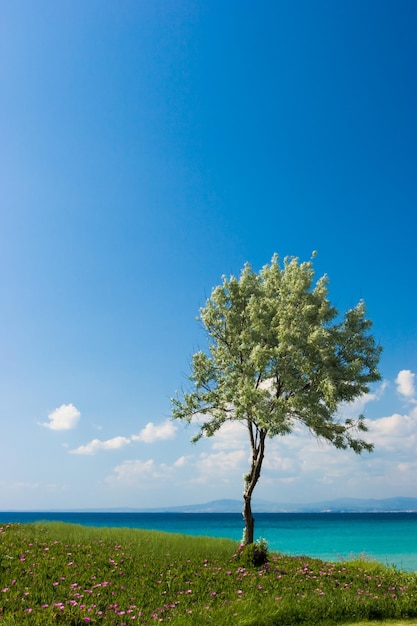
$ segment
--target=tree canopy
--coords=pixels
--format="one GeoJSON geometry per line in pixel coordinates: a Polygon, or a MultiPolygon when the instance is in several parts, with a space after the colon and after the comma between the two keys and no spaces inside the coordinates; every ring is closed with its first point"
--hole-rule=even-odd
{"type": "Polygon", "coordinates": [[[376,343],[370,331],[372,323],[367,319],[363,300],[341,317],[328,298],[328,279],[325,275],[314,283],[313,260],[300,263],[297,258],[285,258],[282,267],[278,256],[274,255],[270,263],[257,273],[246,263],[239,277],[223,277],[222,284],[214,288],[206,304],[200,311],[200,318],[208,339],[208,350],[193,354],[190,378],[191,388],[172,399],[173,417],[190,422],[199,415],[199,431],[194,440],[213,436],[226,421],[237,420],[246,425],[252,453],[249,472],[245,477],[244,494],[245,543],[253,543],[254,523],[251,508],[252,494],[260,476],[267,438],[290,434],[297,423],[302,423],[316,436],[325,439],[337,448],[351,448],[357,453],[373,450],[372,444],[361,438],[360,433],[368,431],[363,416],[359,415],[356,420],[338,418],[340,403],[349,403],[368,391],[369,384],[380,379],[378,368],[381,349],[376,343]]]}

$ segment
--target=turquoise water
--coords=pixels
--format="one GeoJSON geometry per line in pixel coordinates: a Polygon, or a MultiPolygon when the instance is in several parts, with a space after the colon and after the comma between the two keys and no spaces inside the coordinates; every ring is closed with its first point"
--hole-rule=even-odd
{"type": "MultiPolygon", "coordinates": [[[[362,555],[407,571],[417,571],[417,513],[257,513],[255,517],[255,538],[262,537],[266,539],[271,550],[294,555],[305,555],[332,561],[336,561],[362,555]]],[[[0,524],[13,522],[26,523],[42,520],[55,520],[97,527],[122,527],[152,529],[185,534],[230,538],[237,541],[241,539],[243,527],[242,516],[236,513],[102,513],[0,512],[0,524]]]]}

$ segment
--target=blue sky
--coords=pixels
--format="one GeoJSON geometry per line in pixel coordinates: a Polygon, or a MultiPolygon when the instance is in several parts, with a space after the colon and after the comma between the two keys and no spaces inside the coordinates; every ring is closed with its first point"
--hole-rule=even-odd
{"type": "Polygon", "coordinates": [[[247,442],[235,426],[223,429],[216,438],[190,445],[191,430],[170,421],[170,398],[185,382],[192,353],[206,344],[195,317],[222,274],[238,274],[246,260],[257,270],[276,253],[308,260],[315,249],[317,276],[330,275],[330,297],[341,313],[364,298],[376,337],[385,349],[380,363],[383,380],[353,407],[341,407],[341,413],[365,411],[376,451],[363,457],[330,449],[297,430],[293,436],[270,442],[257,496],[274,501],[305,502],[343,496],[368,497],[417,496],[415,482],[417,442],[416,337],[417,80],[416,2],[378,0],[265,2],[180,0],[74,0],[27,2],[0,2],[0,268],[0,330],[1,506],[2,510],[132,506],[145,507],[195,503],[217,498],[240,498],[248,459],[247,442]]]}

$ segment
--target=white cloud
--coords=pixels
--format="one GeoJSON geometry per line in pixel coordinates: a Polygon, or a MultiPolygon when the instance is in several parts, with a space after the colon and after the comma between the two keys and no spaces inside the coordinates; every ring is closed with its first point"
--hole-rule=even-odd
{"type": "Polygon", "coordinates": [[[390,416],[380,418],[371,422],[370,427],[370,438],[375,445],[376,449],[383,451],[395,451],[404,454],[410,449],[417,453],[417,409],[415,409],[408,415],[403,415],[396,413],[390,416]]]}
{"type": "Polygon", "coordinates": [[[95,454],[99,450],[114,450],[122,448],[130,444],[130,439],[122,436],[118,436],[111,439],[103,441],[98,439],[94,439],[90,442],[75,449],[70,451],[72,454],[87,455],[91,455],[95,454]]]}
{"type": "Polygon", "coordinates": [[[156,467],[152,458],[147,461],[135,460],[128,460],[117,466],[114,469],[115,476],[109,477],[107,482],[111,482],[115,480],[124,484],[135,483],[139,480],[142,484],[146,484],[146,480],[157,477],[158,472],[156,471],[156,467]]]}
{"type": "Polygon", "coordinates": [[[20,482],[16,482],[9,485],[8,486],[11,490],[18,489],[29,489],[27,490],[39,489],[42,485],[38,482],[32,482],[34,483],[21,481],[20,482]]]}
{"type": "MultiPolygon", "coordinates": [[[[370,421],[369,440],[375,444],[375,453],[357,455],[351,450],[337,450],[327,442],[312,436],[308,429],[297,425],[292,434],[267,440],[265,457],[261,479],[256,489],[255,498],[263,498],[273,501],[291,502],[299,500],[314,501],[335,498],[341,495],[361,497],[366,493],[371,497],[384,497],[395,493],[407,495],[414,486],[414,478],[417,467],[417,407],[407,415],[395,414],[370,421]]],[[[126,461],[116,467],[106,481],[112,487],[124,487],[150,493],[164,488],[180,489],[181,499],[178,504],[220,497],[239,497],[243,486],[243,475],[248,471],[250,464],[249,446],[245,429],[239,429],[239,423],[224,425],[215,437],[204,440],[205,450],[196,455],[179,456],[170,466],[159,462],[155,459],[126,461]]]]}
{"type": "Polygon", "coordinates": [[[365,411],[366,406],[371,402],[380,400],[387,386],[387,382],[385,380],[375,392],[363,394],[350,403],[342,403],[339,407],[338,414],[339,418],[343,420],[348,418],[353,419],[357,419],[359,415],[362,415],[365,411]]]}
{"type": "Polygon", "coordinates": [[[75,428],[77,425],[81,415],[78,409],[72,404],[63,404],[48,415],[49,422],[42,423],[41,425],[52,430],[69,430],[75,428]]]}
{"type": "Polygon", "coordinates": [[[291,435],[275,438],[267,444],[264,465],[264,469],[257,493],[264,493],[268,489],[276,489],[290,501],[294,498],[293,493],[302,494],[303,500],[310,501],[337,497],[342,493],[347,496],[366,497],[382,497],[393,494],[401,494],[408,495],[415,492],[414,479],[417,463],[417,407],[407,415],[396,414],[368,421],[369,432],[365,437],[375,445],[374,453],[357,455],[351,450],[337,450],[328,443],[315,438],[305,429],[300,428],[291,435]],[[286,483],[293,484],[292,490],[285,487],[286,483]]]}
{"type": "Polygon", "coordinates": [[[223,451],[212,453],[202,453],[198,458],[195,464],[195,471],[198,473],[196,477],[191,479],[192,482],[205,483],[228,483],[239,477],[248,470],[248,454],[243,450],[239,449],[227,452],[223,451]]]}
{"type": "Polygon", "coordinates": [[[140,459],[134,460],[127,460],[114,468],[112,475],[107,477],[106,482],[111,485],[132,486],[140,490],[157,489],[162,486],[168,484],[173,488],[181,485],[181,493],[188,486],[203,483],[208,486],[231,483],[237,479],[241,482],[243,472],[247,471],[248,463],[247,454],[241,449],[227,452],[223,451],[212,453],[201,453],[198,457],[188,456],[181,456],[170,465],[159,463],[152,459],[145,461],[140,459]]]}
{"type": "Polygon", "coordinates": [[[285,456],[284,451],[274,450],[274,447],[268,445],[264,462],[264,470],[270,471],[274,471],[286,474],[292,472],[296,469],[296,464],[294,459],[289,456],[285,456]]]}
{"type": "Polygon", "coordinates": [[[110,485],[133,487],[140,490],[146,490],[155,489],[162,485],[167,483],[172,484],[174,468],[163,464],[157,464],[152,458],[146,461],[138,460],[127,460],[120,464],[113,469],[113,474],[107,477],[105,482],[110,485]]]}
{"type": "Polygon", "coordinates": [[[401,370],[396,378],[397,390],[399,393],[409,399],[413,399],[415,395],[415,388],[414,384],[415,374],[409,370],[401,370]]]}
{"type": "Polygon", "coordinates": [[[246,427],[241,423],[237,421],[229,421],[224,423],[216,434],[212,437],[212,448],[218,450],[227,450],[245,447],[249,446],[248,432],[246,427]]]}
{"type": "Polygon", "coordinates": [[[408,462],[400,462],[397,467],[399,472],[403,472],[408,474],[409,475],[415,475],[415,474],[417,470],[417,461],[410,461],[408,462]]]}
{"type": "Polygon", "coordinates": [[[152,443],[156,441],[166,440],[174,438],[177,428],[169,419],[159,425],[156,425],[150,422],[142,429],[138,435],[132,435],[132,441],[141,441],[147,443],[152,443]]]}
{"type": "MultiPolygon", "coordinates": [[[[255,498],[263,498],[273,501],[291,502],[299,500],[314,501],[335,498],[341,495],[356,497],[382,497],[393,494],[409,495],[415,489],[413,478],[417,467],[417,406],[411,406],[412,410],[404,413],[397,412],[366,421],[371,431],[362,436],[376,445],[374,453],[357,455],[351,450],[337,450],[328,443],[313,436],[308,429],[297,423],[290,435],[267,439],[265,457],[261,479],[256,489],[255,498]]],[[[163,457],[146,460],[130,460],[119,464],[105,481],[110,487],[145,492],[155,499],[158,489],[168,501],[174,491],[181,495],[178,504],[220,497],[239,497],[243,486],[243,476],[250,468],[250,446],[245,425],[230,420],[224,424],[212,438],[204,438],[191,454],[178,448],[178,455],[170,460],[170,465],[162,463],[163,457]]],[[[394,387],[383,383],[370,393],[366,394],[353,403],[340,407],[339,418],[358,417],[373,402],[376,410],[384,392],[395,396],[394,387]]],[[[176,434],[176,428],[170,419],[158,424],[149,423],[137,434],[119,441],[148,443],[168,439],[176,434]]],[[[92,442],[88,446],[94,450],[103,449],[104,445],[92,442]]],[[[410,386],[402,388],[410,391],[410,386]]]]}
{"type": "MultiPolygon", "coordinates": [[[[312,435],[307,428],[295,423],[293,432],[289,435],[267,440],[262,476],[257,491],[269,499],[274,499],[266,490],[277,489],[281,496],[285,493],[290,502],[294,497],[293,493],[303,494],[305,500],[339,496],[342,484],[344,493],[361,496],[363,483],[371,490],[373,483],[381,498],[385,494],[384,481],[394,483],[397,479],[401,489],[406,490],[415,461],[417,449],[417,407],[407,415],[396,414],[366,421],[371,431],[363,437],[374,443],[375,453],[358,455],[351,450],[337,450],[327,442],[312,435]]],[[[238,490],[241,486],[242,474],[248,471],[250,462],[248,437],[244,426],[237,422],[226,422],[212,439],[205,440],[210,447],[196,459],[189,459],[188,483],[209,485],[214,483],[218,485],[233,484],[238,490]]],[[[372,393],[365,394],[352,403],[340,407],[339,419],[354,418],[363,413],[368,405],[381,400],[388,385],[385,381],[372,393]]]]}
{"type": "Polygon", "coordinates": [[[171,439],[175,436],[176,428],[169,419],[159,425],[154,425],[151,421],[140,431],[139,435],[132,435],[131,437],[119,436],[106,440],[94,439],[87,444],[70,451],[72,454],[87,455],[92,455],[101,450],[113,450],[122,448],[133,442],[141,441],[147,443],[151,443],[164,440],[171,439]]]}

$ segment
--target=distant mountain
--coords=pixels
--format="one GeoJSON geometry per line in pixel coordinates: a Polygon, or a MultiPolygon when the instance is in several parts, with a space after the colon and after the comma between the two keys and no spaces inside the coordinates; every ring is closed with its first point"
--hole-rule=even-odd
{"type": "MultiPolygon", "coordinates": [[[[253,499],[252,506],[254,513],[335,513],[339,513],[404,512],[417,512],[417,498],[409,497],[393,497],[382,499],[371,499],[341,498],[333,500],[310,503],[290,503],[274,502],[258,499],[253,499]]],[[[243,506],[242,500],[230,499],[219,499],[203,503],[188,505],[147,508],[120,507],[116,508],[74,509],[55,509],[48,512],[112,513],[241,513],[243,506]]]]}
{"type": "MultiPolygon", "coordinates": [[[[373,512],[417,512],[417,498],[407,497],[395,497],[383,499],[370,499],[342,498],[334,500],[300,504],[288,503],[276,503],[263,500],[254,500],[252,507],[255,512],[373,512]]],[[[233,513],[242,511],[242,500],[222,499],[199,504],[170,507],[161,507],[147,510],[151,512],[204,513],[233,513]]]]}
{"type": "Polygon", "coordinates": [[[214,500],[206,503],[190,505],[186,505],[166,508],[151,509],[155,512],[166,512],[189,513],[233,513],[242,511],[242,503],[240,500],[226,499],[220,499],[218,500],[214,500]]]}

